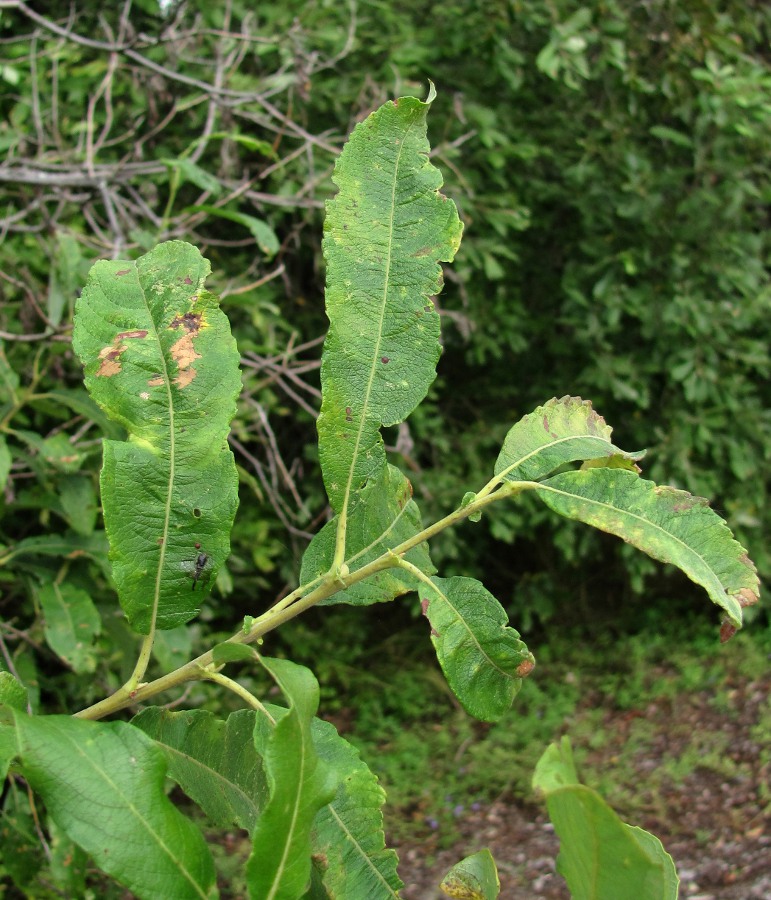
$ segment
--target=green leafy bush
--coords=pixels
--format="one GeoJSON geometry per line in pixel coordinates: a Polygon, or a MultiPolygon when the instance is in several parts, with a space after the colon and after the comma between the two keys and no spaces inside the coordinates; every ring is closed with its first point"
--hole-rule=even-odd
{"type": "MultiPolygon", "coordinates": [[[[217,895],[215,863],[200,830],[165,794],[167,774],[213,825],[245,829],[252,849],[244,871],[251,898],[394,897],[400,888],[394,853],[385,849],[380,808],[384,797],[373,774],[330,724],[316,718],[320,688],[308,668],[261,653],[278,627],[313,607],[336,603],[364,606],[416,592],[447,684],[468,713],[486,722],[505,716],[535,661],[494,596],[473,577],[437,575],[427,542],[448,528],[528,493],[565,518],[585,522],[682,569],[724,612],[721,636],[726,641],[742,623],[742,610],[759,599],[755,568],[720,517],[698,497],[639,478],[641,452],[625,452],[611,441],[611,430],[588,402],[572,397],[550,400],[510,427],[489,480],[460,496],[452,512],[425,527],[406,476],[387,461],[381,429],[401,423],[426,396],[439,355],[439,316],[431,298],[441,287],[440,261],[452,261],[463,231],[454,203],[440,194],[441,175],[430,162],[425,120],[434,92],[425,103],[408,96],[386,104],[356,127],[334,170],[339,192],[329,205],[324,229],[329,327],[321,367],[322,401],[318,425],[320,467],[334,517],[315,534],[302,560],[300,585],[270,606],[256,605],[231,634],[212,637],[205,652],[178,664],[186,643],[161,639],[195,619],[226,559],[235,508],[236,465],[226,439],[239,388],[238,356],[216,296],[204,286],[210,269],[197,250],[182,242],[165,242],[135,261],[105,260],[95,264],[77,307],[73,345],[84,365],[89,393],[115,425],[103,444],[101,492],[106,534],[92,531],[93,546],[71,539],[71,556],[87,554],[111,575],[126,622],[116,626],[114,611],[97,611],[87,592],[69,589],[68,572],[32,572],[52,623],[44,633],[50,650],[84,673],[91,667],[85,646],[99,639],[99,620],[131,658],[132,631],[141,641],[127,676],[112,670],[113,691],[92,703],[98,683],[82,691],[88,705],[72,715],[49,714],[23,664],[31,655],[22,644],[0,675],[0,763],[9,780],[6,823],[14,841],[25,795],[42,841],[57,836],[72,865],[46,868],[43,887],[82,896],[91,864],[141,897],[206,897],[217,895]],[[129,722],[100,720],[185,685],[208,684],[230,691],[245,706],[223,719],[206,709],[142,708],[129,722]],[[279,707],[222,670],[247,664],[275,684],[288,705],[279,707]],[[169,672],[148,675],[154,654],[169,672]]],[[[588,826],[564,835],[564,872],[597,896],[618,897],[624,871],[602,868],[599,882],[576,875],[587,848],[611,834],[641,874],[652,870],[650,898],[677,885],[672,863],[654,837],[619,823],[597,796],[578,785],[568,759],[559,767],[549,754],[538,777],[561,828],[566,804],[578,802],[588,826]]],[[[461,862],[445,881],[445,891],[471,890],[481,897],[497,896],[497,875],[488,853],[461,862]]],[[[33,874],[10,865],[9,874],[24,890],[33,874]]],[[[39,541],[24,552],[43,554],[39,541]]]]}

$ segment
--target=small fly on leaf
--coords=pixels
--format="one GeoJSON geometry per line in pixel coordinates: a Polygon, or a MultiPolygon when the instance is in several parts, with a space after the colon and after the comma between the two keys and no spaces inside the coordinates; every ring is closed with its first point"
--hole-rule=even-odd
{"type": "Polygon", "coordinates": [[[195,590],[198,583],[208,566],[209,562],[209,557],[205,552],[201,551],[201,544],[196,541],[195,546],[197,553],[194,562],[183,563],[183,567],[192,578],[192,585],[191,590],[195,590]]]}

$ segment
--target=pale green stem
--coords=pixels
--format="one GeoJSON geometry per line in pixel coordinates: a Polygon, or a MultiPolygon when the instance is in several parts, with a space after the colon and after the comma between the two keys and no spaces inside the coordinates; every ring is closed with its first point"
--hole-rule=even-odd
{"type": "Polygon", "coordinates": [[[217,683],[231,691],[240,697],[248,706],[265,715],[272,725],[275,726],[275,720],[260,701],[240,684],[236,681],[218,672],[208,669],[204,669],[201,673],[201,678],[207,680],[217,683]]]}
{"type": "MultiPolygon", "coordinates": [[[[534,482],[507,482],[497,491],[483,498],[477,498],[466,506],[455,510],[440,520],[356,571],[344,575],[330,572],[323,576],[319,584],[306,595],[298,597],[289,607],[285,605],[288,598],[284,599],[282,608],[270,610],[254,622],[246,634],[241,629],[228,639],[228,643],[249,644],[258,641],[266,634],[327,598],[360,582],[379,572],[406,563],[402,558],[410,550],[444,530],[497,501],[540,486],[534,482]]],[[[138,686],[130,691],[124,686],[109,697],[75,714],[75,716],[86,719],[98,719],[192,680],[200,680],[203,676],[200,672],[213,664],[213,651],[210,650],[176,670],[153,681],[138,686]]]]}

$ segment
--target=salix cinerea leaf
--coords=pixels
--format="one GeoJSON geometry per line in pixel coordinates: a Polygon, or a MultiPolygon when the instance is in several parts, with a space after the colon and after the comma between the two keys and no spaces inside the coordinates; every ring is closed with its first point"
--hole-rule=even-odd
{"type": "Polygon", "coordinates": [[[164,790],[166,762],[163,754],[142,731],[125,722],[96,723],[67,716],[31,716],[14,714],[20,769],[32,789],[41,797],[47,811],[58,827],[93,858],[99,868],[130,889],[138,898],[173,900],[202,900],[216,896],[215,872],[212,858],[201,832],[171,803],[164,790]]]}
{"type": "Polygon", "coordinates": [[[73,344],[85,368],[85,381],[90,394],[108,415],[128,430],[127,441],[105,440],[101,484],[102,502],[114,577],[122,606],[134,630],[146,634],[155,628],[170,629],[193,619],[212,579],[229,554],[229,536],[237,503],[237,471],[226,439],[240,389],[239,356],[217,298],[204,288],[210,265],[192,245],[175,241],[162,244],[136,261],[98,261],[77,304],[73,344]],[[190,569],[200,557],[206,557],[207,579],[197,580],[190,569]]]}
{"type": "MultiPolygon", "coordinates": [[[[264,715],[253,710],[237,710],[224,721],[203,710],[175,712],[155,707],[141,711],[131,722],[154,740],[169,760],[169,775],[219,827],[239,826],[252,833],[260,812],[268,799],[268,789],[261,757],[255,745],[268,746],[273,725],[264,715]]],[[[385,848],[382,809],[386,796],[376,777],[359,757],[359,751],[338,735],[332,724],[314,717],[311,723],[311,734],[315,751],[334,773],[338,786],[333,801],[317,813],[311,835],[313,858],[324,862],[320,875],[335,896],[359,896],[375,899],[396,897],[401,884],[396,872],[397,854],[385,848]]],[[[290,710],[268,703],[264,709],[276,723],[281,721],[290,710]]]]}
{"type": "Polygon", "coordinates": [[[252,835],[253,847],[246,869],[249,896],[255,900],[295,900],[304,894],[311,877],[311,831],[316,814],[334,798],[338,784],[338,774],[320,758],[313,741],[311,723],[318,706],[319,696],[318,684],[310,671],[287,660],[262,658],[261,662],[276,681],[290,704],[289,712],[272,725],[263,716],[256,719],[254,733],[255,748],[262,759],[269,787],[269,798],[258,819],[252,835]]]}
{"type": "Polygon", "coordinates": [[[655,836],[641,829],[624,823],[596,792],[578,781],[569,740],[565,736],[561,742],[550,745],[538,762],[533,779],[533,789],[545,796],[550,818],[560,839],[560,851],[557,861],[557,870],[565,878],[573,898],[577,900],[618,900],[622,898],[638,898],[642,900],[677,900],[679,881],[673,860],[655,836]]]}
{"type": "Polygon", "coordinates": [[[509,430],[494,468],[498,480],[515,481],[537,481],[553,472],[564,464],[577,461],[597,460],[599,466],[608,458],[624,461],[625,467],[634,468],[634,461],[643,457],[645,451],[625,452],[611,442],[612,430],[601,416],[594,411],[590,402],[577,397],[566,396],[559,399],[554,398],[524,417],[509,430]]]}
{"type": "MultiPolygon", "coordinates": [[[[395,467],[387,465],[373,477],[356,497],[349,510],[345,562],[351,574],[419,532],[422,528],[420,513],[416,504],[412,499],[412,488],[408,479],[395,467]]],[[[416,588],[417,583],[412,575],[404,569],[393,567],[375,574],[361,582],[335,594],[321,604],[347,603],[354,605],[368,605],[373,603],[389,601],[416,588]]],[[[329,571],[334,557],[337,523],[335,517],[316,534],[307,549],[302,561],[301,583],[307,584],[329,571]]],[[[426,543],[422,543],[404,555],[404,559],[428,575],[434,572],[426,543]]]]}
{"type": "Polygon", "coordinates": [[[236,826],[252,832],[258,816],[268,797],[268,789],[261,758],[254,745],[255,713],[251,710],[237,710],[225,720],[218,719],[210,711],[196,710],[176,712],[157,707],[142,710],[131,723],[148,735],[165,754],[169,765],[168,774],[191,799],[197,803],[215,825],[226,828],[236,826]]]}
{"type": "Polygon", "coordinates": [[[314,859],[324,863],[320,867],[322,880],[331,897],[360,897],[369,900],[394,900],[403,884],[397,874],[397,854],[385,846],[382,809],[386,796],[375,775],[360,758],[358,750],[342,738],[331,724],[315,718],[311,727],[318,755],[336,772],[339,785],[333,802],[321,809],[315,819],[312,836],[314,859]]]}
{"type": "Polygon", "coordinates": [[[443,285],[439,261],[451,261],[460,243],[462,227],[454,204],[439,193],[442,175],[429,161],[425,119],[434,95],[433,87],[426,103],[408,96],[385,104],[356,127],[336,163],[333,179],[340,191],[327,205],[323,246],[327,267],[326,308],[330,323],[321,363],[322,405],[318,423],[320,462],[332,509],[341,516],[337,526],[344,535],[349,503],[357,491],[386,465],[380,428],[402,422],[425,396],[433,379],[439,354],[439,316],[430,299],[443,285]]]}
{"type": "Polygon", "coordinates": [[[421,607],[431,626],[431,640],[435,648],[438,660],[452,691],[469,714],[483,721],[497,721],[508,711],[521,686],[523,680],[534,668],[534,659],[516,630],[509,626],[506,612],[492,594],[478,581],[465,577],[433,578],[420,583],[421,607]]]}
{"type": "Polygon", "coordinates": [[[727,613],[731,626],[735,629],[742,626],[742,608],[756,603],[759,598],[759,581],[755,567],[742,546],[735,540],[726,524],[708,505],[708,501],[668,486],[659,486],[623,469],[597,468],[588,470],[563,472],[533,487],[547,506],[565,517],[582,521],[604,531],[614,534],[656,559],[677,566],[693,581],[705,588],[711,599],[727,613]]]}

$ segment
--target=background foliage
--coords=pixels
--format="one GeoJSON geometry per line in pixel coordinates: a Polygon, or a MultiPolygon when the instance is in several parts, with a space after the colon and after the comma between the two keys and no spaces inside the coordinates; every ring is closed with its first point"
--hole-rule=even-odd
{"type": "MultiPolygon", "coordinates": [[[[388,96],[425,91],[429,76],[440,91],[431,120],[433,153],[467,225],[463,248],[441,299],[445,353],[429,400],[389,441],[409,470],[427,519],[457,504],[459,485],[475,484],[489,468],[508,424],[551,395],[582,394],[614,423],[623,446],[643,446],[657,427],[645,471],[652,477],[712,498],[762,571],[768,575],[768,469],[771,441],[767,211],[771,193],[766,162],[771,144],[770,12],[765,4],[698,2],[616,3],[418,2],[406,10],[387,2],[222,3],[137,1],[112,9],[93,3],[19,3],[0,11],[1,234],[0,474],[3,484],[0,614],[6,661],[56,696],[65,688],[55,680],[62,663],[81,679],[86,697],[97,668],[101,694],[124,673],[109,674],[129,640],[119,619],[104,610],[112,598],[95,488],[101,438],[115,431],[87,398],[69,344],[72,306],[91,263],[98,257],[137,256],[158,241],[178,237],[194,242],[212,262],[243,358],[245,382],[231,444],[240,469],[242,499],[229,567],[217,580],[223,601],[205,612],[214,631],[292,584],[300,552],[326,516],[314,445],[322,311],[321,214],[335,156],[352,124],[388,96]],[[57,628],[56,605],[79,604],[96,652],[83,651],[65,621],[57,628]],[[64,603],[45,586],[65,578],[76,593],[64,603]]],[[[619,596],[657,596],[689,595],[681,579],[670,583],[641,556],[524,502],[438,541],[433,553],[445,572],[481,574],[525,629],[570,608],[577,619],[617,614],[619,596]]],[[[180,653],[197,637],[194,629],[165,637],[158,655],[180,653]]],[[[315,657],[319,640],[298,626],[293,639],[315,657]]]]}

